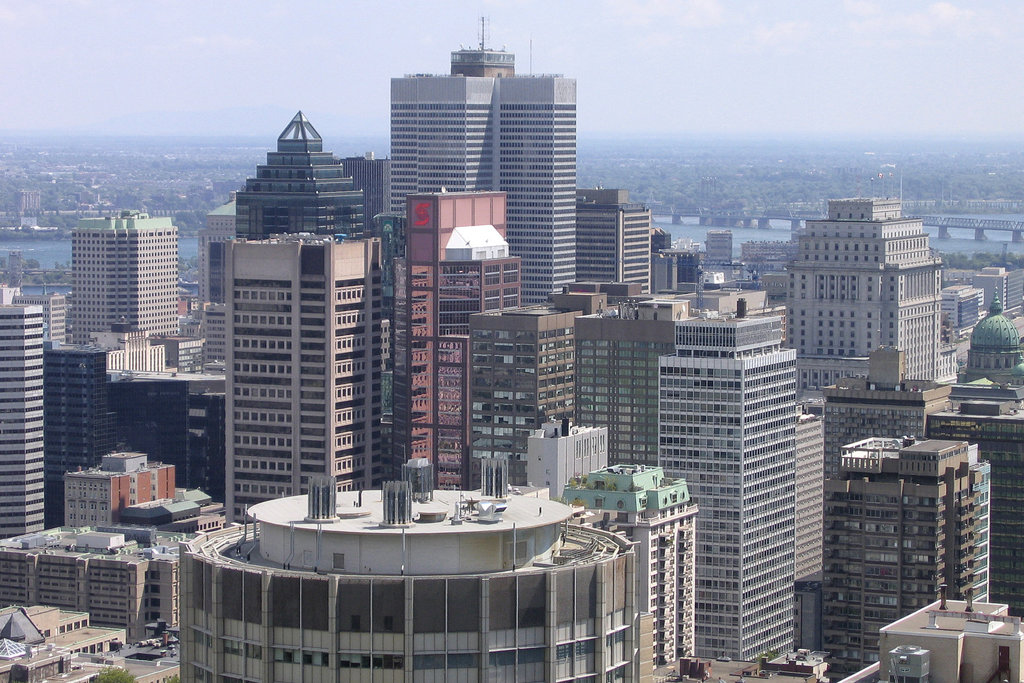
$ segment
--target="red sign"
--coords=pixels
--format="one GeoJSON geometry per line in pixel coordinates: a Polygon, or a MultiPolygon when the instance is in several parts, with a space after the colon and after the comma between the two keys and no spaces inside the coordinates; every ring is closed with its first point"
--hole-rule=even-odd
{"type": "Polygon", "coordinates": [[[416,218],[414,222],[414,226],[423,226],[428,224],[430,220],[429,210],[430,204],[426,202],[417,203],[414,209],[414,214],[416,218]]]}

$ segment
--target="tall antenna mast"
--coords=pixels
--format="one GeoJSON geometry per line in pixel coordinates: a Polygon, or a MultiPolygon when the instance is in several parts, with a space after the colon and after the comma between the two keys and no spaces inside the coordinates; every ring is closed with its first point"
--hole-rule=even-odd
{"type": "Polygon", "coordinates": [[[484,16],[480,16],[480,39],[479,48],[482,52],[485,48],[486,40],[486,28],[487,18],[484,16]]]}

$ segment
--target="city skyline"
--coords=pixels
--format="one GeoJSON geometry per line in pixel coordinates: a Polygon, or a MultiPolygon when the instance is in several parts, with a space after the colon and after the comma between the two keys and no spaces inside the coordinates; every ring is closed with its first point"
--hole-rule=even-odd
{"type": "Polygon", "coordinates": [[[299,12],[284,7],[186,3],[146,6],[123,3],[24,4],[0,0],[0,35],[12,56],[0,82],[14,106],[5,114],[5,131],[111,134],[259,134],[299,107],[324,128],[361,136],[387,133],[389,79],[409,73],[445,73],[450,51],[478,44],[479,15],[489,16],[488,45],[514,51],[523,72],[560,73],[579,81],[580,134],[783,136],[891,135],[972,137],[1019,136],[1016,125],[1022,105],[1006,95],[1023,90],[1021,74],[998,66],[1019,63],[1024,50],[1014,38],[1024,24],[1024,9],[1000,2],[934,2],[915,0],[891,8],[870,0],[851,0],[823,5],[800,2],[779,6],[754,2],[636,0],[596,3],[485,2],[474,6],[454,2],[425,4],[315,3],[299,12]],[[303,47],[319,55],[295,78],[296,44],[281,36],[302,36],[303,47]],[[864,116],[865,94],[880,105],[864,116]],[[256,53],[266,56],[260,69],[250,68],[256,53]]]}

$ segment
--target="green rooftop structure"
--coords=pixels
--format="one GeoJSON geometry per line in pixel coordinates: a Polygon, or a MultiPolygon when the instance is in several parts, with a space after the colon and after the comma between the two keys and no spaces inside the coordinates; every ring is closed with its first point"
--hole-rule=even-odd
{"type": "Polygon", "coordinates": [[[694,655],[694,582],[695,552],[694,536],[697,507],[684,480],[668,478],[661,467],[619,464],[612,465],[572,479],[562,492],[565,501],[574,506],[582,506],[588,510],[590,522],[595,526],[621,534],[638,544],[637,558],[638,601],[643,609],[652,613],[654,620],[653,658],[656,666],[674,662],[678,657],[694,655]]]}
{"type": "Polygon", "coordinates": [[[685,481],[668,478],[661,467],[649,467],[642,465],[612,465],[574,480],[564,488],[564,497],[567,502],[595,510],[613,510],[629,512],[639,512],[647,510],[657,511],[682,504],[691,503],[690,495],[685,481]]]}
{"type": "Polygon", "coordinates": [[[1003,306],[997,293],[989,307],[989,315],[976,325],[971,336],[967,365],[960,378],[962,382],[971,382],[984,378],[1000,383],[1019,384],[1024,383],[1024,355],[1022,351],[1020,335],[1013,321],[1003,314],[1003,306]]]}

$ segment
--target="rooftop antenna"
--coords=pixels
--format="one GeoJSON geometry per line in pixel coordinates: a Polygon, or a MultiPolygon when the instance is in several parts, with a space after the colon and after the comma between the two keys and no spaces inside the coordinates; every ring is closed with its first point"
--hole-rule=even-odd
{"type": "Polygon", "coordinates": [[[481,51],[485,50],[487,27],[487,18],[484,16],[480,16],[480,39],[479,48],[481,51]]]}
{"type": "Polygon", "coordinates": [[[529,42],[529,72],[531,76],[533,75],[532,60],[532,35],[529,42]]]}

